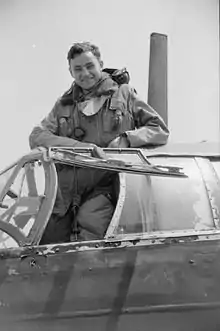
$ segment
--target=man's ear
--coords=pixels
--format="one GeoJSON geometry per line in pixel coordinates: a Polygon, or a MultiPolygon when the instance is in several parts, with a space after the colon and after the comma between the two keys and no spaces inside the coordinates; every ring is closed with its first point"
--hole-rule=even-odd
{"type": "Polygon", "coordinates": [[[75,78],[71,68],[69,65],[69,71],[72,77],[75,78]]]}
{"type": "Polygon", "coordinates": [[[102,60],[99,60],[100,66],[102,70],[103,68],[103,66],[104,64],[102,60]]]}

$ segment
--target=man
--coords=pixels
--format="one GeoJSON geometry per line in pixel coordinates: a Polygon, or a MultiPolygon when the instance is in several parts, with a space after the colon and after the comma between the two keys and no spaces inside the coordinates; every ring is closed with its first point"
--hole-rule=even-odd
{"type": "MultiPolygon", "coordinates": [[[[30,147],[35,148],[39,146],[50,147],[55,146],[78,147],[93,147],[96,155],[100,157],[105,157],[101,147],[117,147],[122,148],[161,145],[166,143],[169,135],[169,131],[161,117],[147,104],[139,98],[134,89],[128,84],[118,85],[109,74],[103,71],[103,64],[98,47],[88,42],[74,44],[70,49],[67,56],[70,74],[74,79],[72,86],[56,103],[54,107],[47,117],[42,120],[41,124],[35,127],[29,137],[30,147]]],[[[75,169],[74,174],[71,167],[58,168],[59,189],[54,209],[41,242],[46,243],[69,241],[70,233],[73,221],[73,214],[80,231],[79,237],[83,240],[97,239],[103,237],[111,218],[114,208],[111,201],[112,177],[108,172],[84,169],[75,169]],[[75,213],[77,206],[78,214],[75,213]]]]}

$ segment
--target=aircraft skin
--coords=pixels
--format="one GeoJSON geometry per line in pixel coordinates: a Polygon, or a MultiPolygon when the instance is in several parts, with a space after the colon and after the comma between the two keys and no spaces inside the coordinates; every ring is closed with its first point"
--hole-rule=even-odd
{"type": "MultiPolygon", "coordinates": [[[[162,147],[158,149],[142,151],[152,164],[182,166],[187,177],[160,176],[119,173],[120,187],[117,206],[104,240],[89,242],[75,242],[42,246],[38,245],[41,234],[40,227],[46,220],[33,225],[34,231],[20,242],[22,247],[0,249],[0,312],[1,330],[105,330],[109,331],[134,330],[220,330],[220,289],[219,285],[220,269],[220,239],[219,222],[220,200],[220,156],[218,152],[218,145],[213,145],[212,156],[205,156],[205,151],[186,156],[184,150],[175,155],[175,148],[162,147]]],[[[29,165],[34,160],[40,159],[47,174],[48,181],[53,178],[55,169],[51,160],[44,161],[42,152],[34,151],[18,162],[20,169],[24,164],[29,165]]],[[[141,151],[110,150],[109,154],[118,159],[137,163],[141,151]]],[[[49,183],[45,185],[48,198],[46,208],[51,208],[51,201],[54,202],[54,187],[49,183]]]]}

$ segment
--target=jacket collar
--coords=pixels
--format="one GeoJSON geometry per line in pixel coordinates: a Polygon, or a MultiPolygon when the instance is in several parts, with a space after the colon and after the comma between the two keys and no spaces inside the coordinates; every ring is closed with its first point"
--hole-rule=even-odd
{"type": "Polygon", "coordinates": [[[91,97],[99,97],[103,95],[112,95],[118,88],[118,84],[114,81],[112,79],[107,73],[103,72],[100,80],[99,81],[89,93],[85,95],[83,92],[82,88],[79,86],[74,82],[68,91],[64,93],[60,100],[63,106],[73,104],[77,102],[85,101],[85,97],[88,97],[88,95],[91,97]]]}

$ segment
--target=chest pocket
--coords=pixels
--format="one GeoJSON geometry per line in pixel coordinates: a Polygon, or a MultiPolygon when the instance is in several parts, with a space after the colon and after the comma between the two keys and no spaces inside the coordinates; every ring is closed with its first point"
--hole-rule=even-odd
{"type": "Polygon", "coordinates": [[[67,137],[71,137],[73,132],[74,127],[73,126],[73,120],[72,113],[73,115],[73,110],[71,106],[67,106],[63,108],[62,111],[59,115],[58,121],[59,127],[59,136],[67,137]]]}
{"type": "Polygon", "coordinates": [[[120,88],[112,95],[111,99],[109,99],[104,112],[103,119],[103,128],[104,132],[114,132],[119,134],[124,132],[133,128],[134,122],[132,114],[130,109],[128,109],[127,100],[125,100],[122,96],[120,92],[120,88]]]}

